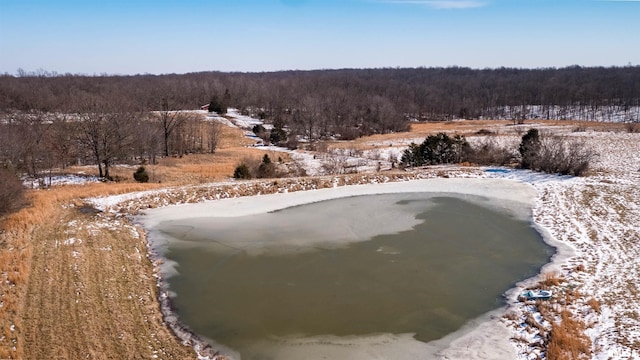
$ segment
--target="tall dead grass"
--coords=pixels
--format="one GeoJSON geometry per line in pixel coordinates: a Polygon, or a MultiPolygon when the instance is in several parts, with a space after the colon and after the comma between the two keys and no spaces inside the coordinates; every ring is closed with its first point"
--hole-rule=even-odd
{"type": "MultiPolygon", "coordinates": [[[[546,360],[573,360],[590,359],[592,352],[592,342],[585,332],[587,326],[583,321],[579,320],[578,315],[568,309],[577,303],[585,303],[584,298],[578,289],[566,285],[563,277],[556,272],[546,272],[536,287],[554,290],[554,296],[548,301],[535,301],[535,308],[545,322],[551,324],[550,329],[542,326],[530,313],[525,321],[530,326],[537,329],[546,349],[546,360]]],[[[599,313],[600,309],[599,303],[592,297],[586,304],[590,305],[593,310],[599,313]]]]}
{"type": "Polygon", "coordinates": [[[592,298],[589,299],[587,303],[595,312],[599,314],[601,313],[601,309],[600,302],[596,299],[592,297],[592,298]]]}
{"type": "Polygon", "coordinates": [[[550,272],[543,274],[543,278],[539,285],[541,285],[546,288],[550,288],[554,286],[559,286],[564,280],[560,274],[556,272],[550,272]]]}
{"type": "Polygon", "coordinates": [[[47,190],[32,190],[27,192],[27,196],[30,206],[10,215],[3,221],[3,230],[0,234],[0,271],[4,275],[0,285],[0,290],[2,305],[0,309],[0,331],[5,332],[5,337],[0,343],[0,359],[23,359],[24,342],[21,337],[20,316],[26,285],[29,280],[31,264],[33,234],[36,229],[49,223],[55,218],[55,214],[61,210],[61,206],[66,206],[73,200],[83,197],[120,194],[135,191],[157,188],[160,185],[148,184],[110,184],[99,183],[90,185],[61,187],[47,190]],[[7,333],[7,329],[14,329],[7,333]]]}
{"type": "MultiPolygon", "coordinates": [[[[146,164],[145,168],[149,176],[149,184],[160,184],[172,186],[177,185],[197,184],[225,180],[232,178],[235,167],[244,159],[253,159],[256,163],[260,162],[265,153],[275,162],[279,159],[285,162],[291,162],[291,156],[285,153],[268,151],[252,147],[232,147],[219,150],[214,154],[191,154],[180,157],[167,157],[158,159],[158,164],[146,164]]],[[[118,184],[135,183],[133,176],[136,166],[113,166],[110,170],[111,175],[118,180],[118,184]]],[[[84,168],[69,168],[70,173],[81,171],[96,175],[96,169],[83,167],[84,168]]],[[[88,186],[83,184],[83,188],[88,186]]]]}
{"type": "Polygon", "coordinates": [[[553,323],[552,328],[549,334],[549,342],[547,350],[547,360],[570,360],[589,359],[591,356],[591,340],[585,333],[586,327],[585,323],[576,319],[574,315],[568,310],[563,310],[560,314],[560,321],[553,323]]]}

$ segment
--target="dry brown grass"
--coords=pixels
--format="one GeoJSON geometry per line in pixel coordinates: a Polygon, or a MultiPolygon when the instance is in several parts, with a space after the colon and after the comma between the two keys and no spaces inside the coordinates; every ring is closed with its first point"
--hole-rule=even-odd
{"type": "MultiPolygon", "coordinates": [[[[146,249],[144,239],[122,229],[128,225],[121,219],[109,218],[103,219],[96,215],[84,214],[69,204],[82,205],[82,198],[156,189],[173,185],[200,183],[228,178],[239,161],[246,158],[260,159],[265,152],[259,149],[244,147],[249,142],[239,129],[226,128],[221,146],[215,154],[189,155],[178,158],[162,158],[158,165],[147,166],[153,182],[145,184],[135,183],[132,178],[135,167],[114,167],[113,174],[123,178],[123,182],[58,187],[47,190],[33,190],[26,193],[32,205],[6,218],[0,236],[0,294],[2,303],[0,313],[0,359],[81,358],[149,358],[156,354],[161,358],[193,358],[193,351],[179,343],[164,325],[158,307],[153,266],[144,256],[146,249]],[[96,221],[121,222],[116,228],[90,231],[86,228],[96,221]],[[83,243],[61,246],[70,236],[82,239],[83,243]],[[76,226],[68,225],[75,220],[76,226]]],[[[412,133],[420,136],[443,130],[471,132],[493,124],[508,124],[503,121],[487,122],[415,124],[412,133]]],[[[287,185],[289,192],[334,186],[334,179],[298,179],[287,185]]],[[[278,191],[286,183],[279,181],[270,185],[247,183],[237,188],[237,196],[278,191]]],[[[362,139],[355,142],[385,139],[405,138],[408,134],[392,134],[362,139]]],[[[339,185],[354,184],[364,180],[346,176],[338,178],[339,185]]],[[[552,276],[546,281],[552,287],[562,282],[557,276],[552,276]]],[[[188,201],[200,199],[211,190],[202,189],[203,194],[196,194],[188,201]]],[[[285,154],[269,154],[274,161],[285,154]]],[[[403,173],[396,176],[400,179],[408,174],[403,173]]]]}
{"type": "Polygon", "coordinates": [[[560,274],[556,272],[550,272],[543,274],[543,278],[541,282],[540,283],[541,286],[547,289],[554,286],[559,286],[564,280],[560,274]]]}
{"type": "Polygon", "coordinates": [[[552,328],[549,334],[549,342],[547,350],[547,359],[552,360],[568,360],[589,359],[591,355],[591,341],[584,332],[586,328],[585,323],[576,319],[572,313],[567,310],[563,310],[560,314],[560,321],[553,323],[552,328]]]}
{"type": "Polygon", "coordinates": [[[193,350],[180,344],[163,324],[157,307],[155,278],[149,276],[153,271],[153,266],[145,257],[146,245],[143,239],[130,232],[110,231],[89,232],[80,226],[76,228],[68,225],[72,219],[78,224],[90,224],[94,219],[67,204],[78,197],[120,193],[151,188],[155,185],[129,184],[95,184],[86,186],[66,187],[44,191],[29,192],[33,206],[24,209],[6,219],[2,236],[3,247],[0,251],[0,266],[7,277],[0,285],[3,305],[0,309],[0,327],[6,335],[0,343],[0,359],[86,358],[105,358],[152,357],[154,349],[165,358],[178,358],[193,357],[193,350]],[[83,239],[82,243],[60,246],[71,237],[83,239]],[[108,247],[113,250],[108,252],[99,250],[108,247]]]}
{"type": "Polygon", "coordinates": [[[532,313],[527,313],[524,323],[536,329],[537,329],[540,334],[544,334],[546,331],[544,327],[541,323],[537,321],[532,313]]]}
{"type": "MultiPolygon", "coordinates": [[[[500,131],[502,127],[506,131],[514,128],[512,121],[506,120],[467,120],[463,121],[439,122],[412,123],[410,132],[414,134],[427,135],[443,131],[451,131],[466,135],[474,134],[480,131],[490,129],[500,131]]],[[[550,127],[568,127],[572,128],[579,127],[601,131],[623,131],[625,127],[615,124],[581,121],[557,120],[528,120],[523,124],[516,126],[525,129],[532,126],[539,125],[550,127]]]]}
{"type": "MultiPolygon", "coordinates": [[[[373,135],[356,139],[347,143],[351,147],[358,149],[367,149],[371,148],[370,143],[378,143],[385,142],[402,141],[408,138],[422,138],[444,131],[467,135],[472,134],[486,127],[497,126],[508,126],[512,122],[499,120],[471,120],[467,121],[443,122],[430,122],[412,123],[409,132],[373,135]]],[[[336,143],[335,147],[343,147],[345,143],[336,143]]]]}
{"type": "Polygon", "coordinates": [[[508,311],[502,316],[506,319],[513,321],[519,320],[520,319],[520,315],[515,311],[514,311],[510,310],[512,311],[508,311]]]}
{"type": "MultiPolygon", "coordinates": [[[[189,154],[178,157],[171,156],[157,159],[157,164],[148,164],[144,165],[150,177],[149,183],[161,183],[165,185],[174,185],[197,184],[224,180],[232,177],[235,168],[242,159],[251,159],[256,162],[260,161],[266,152],[274,162],[280,158],[286,162],[291,161],[289,154],[280,152],[266,151],[262,149],[248,146],[253,142],[246,138],[241,130],[236,128],[224,127],[221,144],[214,154],[189,154]]],[[[121,183],[135,183],[133,175],[138,165],[115,166],[110,169],[110,174],[121,183]]],[[[71,173],[85,173],[89,175],[97,175],[97,167],[72,167],[65,170],[71,173]]]]}
{"type": "Polygon", "coordinates": [[[600,302],[596,299],[592,297],[587,302],[587,303],[595,312],[599,314],[601,313],[601,309],[600,302]]]}
{"type": "MultiPolygon", "coordinates": [[[[546,329],[542,326],[529,314],[526,323],[530,326],[538,330],[546,349],[546,358],[550,360],[571,360],[590,359],[592,351],[592,344],[590,339],[585,333],[587,326],[583,321],[579,320],[579,316],[568,309],[576,303],[584,303],[584,296],[576,287],[564,286],[565,280],[556,272],[550,272],[543,275],[538,287],[553,289],[554,295],[550,301],[536,301],[535,306],[543,319],[551,324],[551,329],[546,329]]],[[[599,302],[593,298],[585,302],[595,311],[599,313],[600,309],[599,302]]]]}
{"type": "MultiPolygon", "coordinates": [[[[151,170],[165,184],[151,183],[143,184],[135,183],[131,177],[135,167],[114,167],[112,174],[123,179],[123,182],[56,187],[48,190],[32,190],[27,193],[30,206],[8,216],[3,222],[0,237],[0,268],[3,275],[0,284],[0,335],[5,337],[0,343],[0,359],[91,358],[122,358],[159,356],[163,358],[192,358],[194,354],[191,349],[180,344],[163,324],[156,297],[155,279],[151,275],[153,267],[144,256],[146,249],[144,239],[131,237],[131,233],[101,232],[95,236],[90,233],[76,234],[86,242],[72,246],[78,257],[71,250],[53,246],[62,243],[70,236],[65,224],[72,220],[89,223],[93,221],[69,204],[82,205],[81,198],[111,195],[160,188],[168,183],[179,184],[218,180],[231,175],[238,158],[249,156],[261,157],[262,151],[242,147],[245,141],[241,130],[228,128],[224,130],[220,150],[214,155],[185,156],[179,159],[167,159],[168,164],[153,166],[151,170]],[[144,255],[137,261],[131,261],[131,253],[144,255]],[[99,251],[107,247],[112,248],[111,252],[99,251]]],[[[91,174],[97,169],[70,169],[91,174]]]]}
{"type": "Polygon", "coordinates": [[[148,171],[151,175],[151,181],[158,181],[169,184],[200,183],[224,180],[231,178],[237,165],[244,159],[250,159],[255,162],[260,162],[264,154],[268,154],[272,161],[276,162],[279,158],[286,162],[290,161],[290,156],[284,153],[269,151],[265,151],[258,148],[237,147],[220,150],[212,155],[198,154],[200,155],[191,155],[178,159],[163,159],[158,166],[149,166],[148,171]],[[167,165],[170,160],[171,164],[167,165]]]}
{"type": "Polygon", "coordinates": [[[564,291],[563,296],[558,300],[560,300],[566,305],[574,304],[575,303],[584,300],[583,294],[576,288],[569,288],[564,291]]]}

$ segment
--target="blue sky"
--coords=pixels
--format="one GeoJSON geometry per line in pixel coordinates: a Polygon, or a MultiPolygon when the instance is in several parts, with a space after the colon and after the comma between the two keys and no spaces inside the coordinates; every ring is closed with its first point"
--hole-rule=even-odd
{"type": "Polygon", "coordinates": [[[201,71],[263,71],[305,69],[442,66],[535,68],[539,67],[640,65],[640,0],[599,1],[595,0],[450,0],[432,1],[410,0],[178,0],[0,0],[0,73],[15,74],[19,68],[29,71],[41,69],[63,73],[101,74],[178,73],[201,71]]]}

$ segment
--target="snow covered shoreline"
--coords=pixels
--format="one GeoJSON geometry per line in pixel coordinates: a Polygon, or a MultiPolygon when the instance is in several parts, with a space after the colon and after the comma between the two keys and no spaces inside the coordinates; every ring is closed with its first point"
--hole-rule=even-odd
{"type": "MultiPolygon", "coordinates": [[[[492,199],[492,206],[512,206],[511,210],[529,217],[536,198],[536,190],[531,186],[520,181],[483,178],[483,173],[479,173],[473,178],[440,178],[380,184],[357,185],[310,191],[244,197],[158,208],[145,211],[147,215],[141,223],[148,229],[158,222],[167,219],[216,216],[225,217],[246,215],[266,212],[303,204],[342,197],[401,192],[424,192],[453,193],[467,195],[477,195],[492,199]]],[[[377,348],[375,358],[387,358],[393,354],[395,358],[405,352],[408,358],[415,358],[415,354],[431,354],[429,358],[439,358],[512,359],[516,357],[515,350],[509,339],[510,331],[501,320],[501,315],[505,312],[504,308],[492,312],[470,322],[462,329],[439,340],[426,344],[413,340],[411,334],[395,336],[383,335],[361,340],[351,339],[353,343],[370,342],[375,343],[384,342],[392,345],[377,348]]],[[[319,343],[328,343],[327,338],[306,339],[306,345],[301,348],[308,350],[319,348],[319,343]]],[[[372,354],[356,354],[350,353],[348,358],[372,358],[372,354]]],[[[290,356],[293,358],[300,353],[278,354],[279,358],[290,356]]],[[[343,347],[339,340],[333,339],[334,348],[343,347]]],[[[325,345],[323,350],[335,351],[331,347],[325,345]]],[[[507,296],[510,302],[516,301],[514,296],[507,296]]],[[[555,246],[553,240],[546,238],[547,242],[555,246]]],[[[557,256],[553,259],[563,260],[565,256],[557,256]]],[[[518,293],[514,289],[510,293],[518,293]]],[[[339,352],[333,355],[340,356],[339,352]]]]}
{"type": "MultiPolygon", "coordinates": [[[[557,256],[542,271],[555,271],[566,280],[565,289],[578,289],[581,295],[575,303],[567,305],[567,309],[588,325],[586,332],[592,343],[590,358],[598,359],[619,358],[640,359],[635,346],[640,340],[640,303],[630,300],[629,293],[640,292],[638,283],[640,264],[640,189],[640,158],[628,155],[640,147],[637,134],[595,133],[597,147],[601,155],[594,174],[586,178],[561,177],[511,169],[486,169],[470,167],[435,167],[408,172],[362,174],[286,179],[268,182],[261,181],[231,182],[163,189],[88,200],[95,208],[114,214],[137,214],[147,209],[179,204],[207,202],[231,198],[235,201],[244,196],[284,193],[327,188],[341,188],[348,185],[352,190],[371,184],[394,182],[406,184],[411,180],[439,178],[440,181],[452,183],[467,178],[501,178],[532,185],[533,218],[547,239],[554,239],[566,248],[575,250],[573,256],[557,256]],[[600,309],[595,313],[588,304],[590,298],[600,303],[600,309]]],[[[535,312],[524,303],[511,303],[506,310],[511,317],[507,319],[496,314],[490,314],[478,324],[473,322],[458,333],[447,351],[440,354],[448,359],[474,358],[483,359],[528,359],[546,358],[544,345],[536,328],[525,324],[525,319],[535,312]],[[506,348],[510,353],[499,353],[497,343],[506,348]],[[485,339],[476,339],[473,333],[484,333],[485,339]],[[452,351],[455,345],[461,352],[452,351]]],[[[507,293],[507,299],[512,302],[517,295],[517,290],[507,293]]],[[[520,284],[527,287],[540,279],[531,279],[520,284]]],[[[552,325],[547,322],[541,325],[547,329],[552,325]]]]}

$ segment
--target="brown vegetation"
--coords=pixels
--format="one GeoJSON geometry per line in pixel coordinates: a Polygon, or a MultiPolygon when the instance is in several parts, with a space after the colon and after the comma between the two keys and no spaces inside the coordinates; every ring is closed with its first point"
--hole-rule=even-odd
{"type": "MultiPolygon", "coordinates": [[[[111,175],[123,181],[116,183],[100,183],[52,188],[46,191],[32,190],[27,192],[27,200],[31,205],[5,218],[0,236],[0,267],[5,275],[0,284],[0,327],[5,337],[0,343],[0,359],[78,358],[135,357],[194,358],[193,350],[181,344],[165,325],[158,310],[156,280],[152,275],[154,266],[146,259],[146,241],[122,219],[109,219],[83,209],[81,198],[112,195],[158,188],[162,186],[220,180],[229,176],[239,156],[258,157],[265,152],[242,147],[242,132],[230,128],[223,137],[224,150],[212,155],[195,155],[162,159],[158,165],[147,165],[154,183],[137,184],[131,176],[133,167],[113,167],[111,175]],[[119,222],[112,228],[90,228],[99,221],[108,223],[119,222]]],[[[86,171],[86,168],[71,168],[67,171],[86,171]]]]}
{"type": "Polygon", "coordinates": [[[553,323],[549,336],[549,343],[547,349],[547,359],[552,360],[570,360],[589,359],[591,356],[591,340],[584,332],[586,328],[585,323],[576,319],[574,314],[567,310],[563,310],[560,314],[560,321],[553,323]]]}
{"type": "Polygon", "coordinates": [[[596,313],[600,314],[601,312],[600,302],[596,299],[594,298],[590,298],[587,302],[587,303],[596,313]]]}
{"type": "MultiPolygon", "coordinates": [[[[535,307],[533,313],[529,307],[522,319],[518,322],[519,315],[516,309],[511,310],[504,317],[509,320],[516,326],[520,326],[522,320],[530,329],[534,329],[538,336],[538,342],[528,345],[538,347],[546,351],[546,358],[550,360],[571,360],[590,359],[592,352],[592,342],[585,332],[587,326],[584,321],[580,320],[578,315],[575,311],[575,306],[588,305],[595,313],[600,313],[600,303],[592,297],[587,301],[583,295],[576,288],[566,285],[565,279],[556,272],[543,273],[541,279],[535,287],[552,290],[554,295],[550,300],[527,301],[527,305],[535,307]],[[539,313],[540,321],[536,320],[534,313],[539,313]]],[[[529,342],[521,338],[520,341],[529,342]]]]}
{"type": "Polygon", "coordinates": [[[180,75],[94,76],[64,75],[42,71],[31,73],[21,71],[17,77],[8,75],[0,76],[0,108],[54,112],[71,112],[89,98],[107,98],[112,102],[119,97],[134,102],[143,110],[164,110],[164,104],[181,109],[196,109],[212,102],[212,98],[222,99],[226,105],[242,109],[252,106],[261,109],[261,116],[272,118],[293,115],[304,123],[300,130],[309,125],[323,132],[337,125],[342,136],[362,135],[371,132],[397,131],[389,117],[403,119],[405,114],[420,120],[433,120],[507,118],[517,124],[532,117],[530,104],[539,104],[540,108],[535,117],[569,119],[572,115],[571,107],[578,108],[585,117],[597,109],[626,109],[631,117],[639,115],[628,107],[638,106],[638,90],[633,86],[620,86],[622,78],[632,85],[640,81],[640,67],[634,66],[608,68],[514,69],[507,68],[475,70],[466,68],[352,69],[316,71],[287,71],[267,73],[231,73],[205,72],[180,75]],[[375,120],[366,124],[358,123],[364,116],[375,120]],[[297,109],[313,110],[295,114],[297,109]],[[342,124],[334,122],[331,118],[340,120],[342,124]]]}
{"type": "MultiPolygon", "coordinates": [[[[0,330],[5,337],[0,343],[0,358],[104,358],[109,354],[116,357],[129,357],[193,358],[193,350],[182,345],[168,330],[158,310],[157,291],[152,265],[145,256],[145,241],[140,232],[120,217],[95,214],[83,208],[82,198],[164,188],[174,185],[197,184],[228,179],[239,162],[246,159],[259,163],[265,152],[259,149],[244,147],[246,141],[240,130],[224,127],[220,146],[214,154],[186,154],[159,158],[156,164],[144,164],[151,178],[148,184],[135,183],[131,175],[137,166],[111,166],[110,175],[123,181],[27,191],[27,199],[32,205],[7,217],[0,239],[0,264],[4,277],[0,283],[0,330]],[[83,240],[70,242],[71,238],[83,240]]],[[[239,196],[263,193],[304,190],[370,182],[405,180],[426,175],[396,172],[392,173],[281,180],[265,182],[241,182],[225,187],[195,187],[187,192],[170,188],[156,200],[148,198],[130,202],[129,211],[181,202],[192,202],[224,196],[239,196]]],[[[560,346],[569,343],[581,352],[580,335],[563,328],[564,324],[575,326],[571,319],[556,324],[553,317],[559,310],[538,303],[541,315],[555,326],[549,336],[560,346]]],[[[478,130],[467,123],[451,123],[415,124],[417,132],[434,133],[438,127],[449,127],[471,132],[478,130]]],[[[545,274],[543,285],[549,287],[560,286],[564,281],[559,274],[545,274]]],[[[372,139],[399,139],[395,133],[356,141],[363,147],[372,139]]],[[[96,168],[76,167],[68,171],[98,172],[96,168]]],[[[477,126],[486,127],[491,123],[505,125],[504,121],[492,122],[477,122],[477,126]]],[[[287,163],[286,154],[269,154],[272,160],[282,157],[287,163]]],[[[441,177],[449,177],[449,170],[438,170],[441,177]]],[[[580,294],[567,292],[574,298],[580,294]]]]}
{"type": "MultiPolygon", "coordinates": [[[[56,351],[56,344],[64,347],[67,342],[43,338],[34,334],[68,337],[79,315],[77,311],[91,312],[100,318],[89,322],[88,327],[100,322],[118,324],[118,319],[109,319],[120,315],[107,308],[100,310],[94,298],[88,297],[84,309],[70,308],[78,295],[69,288],[63,290],[70,278],[77,275],[71,272],[71,251],[63,252],[55,247],[53,243],[61,243],[68,239],[63,229],[66,224],[65,220],[76,216],[74,208],[64,208],[71,201],[84,195],[124,192],[146,188],[126,184],[108,187],[108,184],[95,184],[94,186],[61,188],[49,191],[32,191],[27,194],[32,205],[9,216],[3,224],[3,231],[0,235],[2,246],[0,250],[0,267],[8,275],[0,284],[3,305],[0,309],[0,326],[8,336],[0,344],[0,359],[49,358],[53,353],[60,357],[72,357],[56,351]],[[38,346],[49,347],[50,353],[42,352],[37,356],[30,352],[38,346]],[[31,325],[29,314],[38,314],[38,322],[35,327],[31,325]]],[[[110,289],[104,283],[87,281],[82,284],[89,289],[96,288],[110,289]]],[[[103,332],[85,332],[87,336],[109,341],[103,332]]],[[[104,273],[103,269],[95,268],[92,262],[91,267],[84,269],[88,273],[104,273]]],[[[148,269],[138,269],[138,282],[145,281],[142,277],[148,269]]],[[[113,241],[117,252],[128,243],[113,241]]],[[[154,280],[147,279],[146,289],[154,289],[154,280]]],[[[85,255],[96,250],[85,245],[82,251],[85,255]]],[[[118,261],[113,261],[113,266],[117,266],[126,259],[121,257],[118,261]]],[[[82,340],[82,333],[73,332],[79,336],[78,342],[82,340]]]]}
{"type": "Polygon", "coordinates": [[[541,282],[540,281],[540,285],[547,289],[551,288],[551,287],[560,285],[564,280],[560,275],[559,273],[555,272],[550,272],[543,274],[543,278],[541,282]]]}

